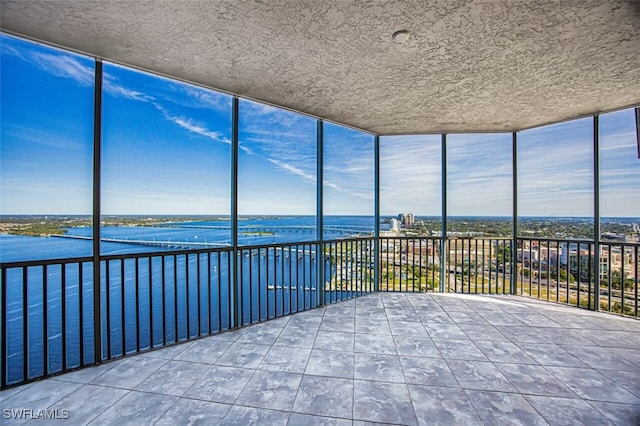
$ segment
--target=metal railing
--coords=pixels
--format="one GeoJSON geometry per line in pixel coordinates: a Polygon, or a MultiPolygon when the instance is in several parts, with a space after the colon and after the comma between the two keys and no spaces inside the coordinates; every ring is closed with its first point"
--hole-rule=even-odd
{"type": "Polygon", "coordinates": [[[375,249],[375,238],[362,238],[360,239],[338,240],[325,241],[323,245],[323,257],[325,264],[325,280],[323,288],[324,294],[324,303],[328,304],[357,297],[374,291],[375,263],[374,259],[375,249]]]}
{"type": "Polygon", "coordinates": [[[447,269],[445,273],[445,291],[464,293],[481,294],[510,294],[511,272],[512,264],[511,257],[513,240],[506,238],[456,238],[447,240],[445,253],[447,269]]]}
{"type": "Polygon", "coordinates": [[[599,255],[595,256],[596,246],[593,241],[570,239],[520,238],[515,241],[511,238],[447,238],[443,246],[441,237],[381,237],[379,241],[380,257],[380,291],[398,291],[402,292],[439,291],[441,287],[446,292],[481,294],[515,294],[595,310],[635,317],[640,317],[638,306],[640,267],[638,258],[640,243],[603,241],[599,243],[599,255]]]}
{"type": "Polygon", "coordinates": [[[398,291],[402,292],[437,291],[441,288],[446,292],[493,294],[501,293],[508,294],[510,278],[509,273],[512,240],[503,238],[447,238],[443,249],[441,237],[380,237],[381,281],[379,287],[381,291],[398,291]]]}
{"type": "Polygon", "coordinates": [[[379,237],[380,278],[379,291],[415,292],[428,291],[438,291],[440,276],[441,238],[433,237],[379,237]]]}
{"type": "Polygon", "coordinates": [[[377,290],[407,292],[438,291],[481,294],[516,294],[591,309],[638,317],[639,265],[638,258],[640,243],[600,242],[597,257],[593,241],[558,239],[456,238],[422,237],[368,237],[327,241],[216,248],[100,256],[100,271],[94,271],[94,257],[88,257],[5,263],[0,264],[1,296],[1,354],[0,383],[2,388],[73,370],[130,354],[146,351],[349,299],[377,290]],[[94,321],[94,272],[100,275],[99,324],[94,321]],[[96,339],[100,341],[101,353],[95,354],[96,339]]]}
{"type": "Polygon", "coordinates": [[[100,256],[100,324],[94,322],[94,257],[0,263],[2,319],[0,384],[2,388],[73,370],[130,354],[146,351],[302,311],[359,296],[374,290],[374,238],[334,240],[333,241],[277,244],[231,248],[214,248],[100,256]],[[95,339],[100,339],[102,353],[95,354],[95,339]],[[318,283],[320,266],[324,269],[325,283],[318,283]]]}
{"type": "Polygon", "coordinates": [[[2,340],[1,345],[1,384],[3,389],[9,384],[26,382],[32,378],[46,376],[54,372],[81,367],[95,363],[93,348],[94,328],[92,323],[93,315],[92,283],[93,269],[92,257],[8,263],[1,265],[2,340]],[[70,320],[73,311],[75,320],[70,320]]]}
{"type": "Polygon", "coordinates": [[[638,306],[638,298],[640,267],[638,259],[640,244],[634,243],[600,241],[598,255],[593,241],[584,240],[519,238],[517,250],[517,294],[558,302],[580,307],[636,317],[640,317],[638,306]]]}

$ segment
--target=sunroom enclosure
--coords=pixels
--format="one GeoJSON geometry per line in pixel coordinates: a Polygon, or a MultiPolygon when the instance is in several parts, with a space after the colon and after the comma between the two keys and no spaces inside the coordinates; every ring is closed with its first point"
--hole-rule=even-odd
{"type": "MultiPolygon", "coordinates": [[[[34,184],[60,175],[82,187],[66,201],[74,216],[84,216],[85,226],[52,239],[71,244],[67,255],[53,257],[47,249],[21,260],[20,246],[10,246],[18,258],[0,263],[2,290],[2,388],[147,350],[232,329],[378,291],[421,291],[512,294],[638,317],[639,242],[603,239],[603,234],[615,234],[614,223],[601,218],[621,216],[615,209],[624,204],[636,209],[634,217],[640,216],[638,201],[629,196],[640,192],[638,151],[638,107],[512,133],[399,136],[372,134],[249,100],[139,72],[126,67],[44,47],[2,35],[13,48],[3,50],[3,66],[25,66],[19,82],[2,79],[3,185],[3,215],[8,202],[19,201],[20,185],[11,186],[12,160],[26,139],[10,144],[4,137],[25,131],[20,122],[9,119],[13,102],[62,134],[48,141],[46,133],[33,136],[51,165],[50,174],[36,174],[39,159],[32,158],[34,184]],[[134,238],[116,232],[128,214],[139,219],[161,213],[170,216],[216,216],[220,222],[188,229],[216,231],[217,240],[163,238],[161,224],[134,238]],[[565,235],[542,237],[530,226],[530,216],[580,216],[580,228],[565,235]],[[284,240],[267,242],[277,225],[247,222],[248,217],[301,216],[300,223],[287,227],[284,240]],[[484,229],[474,229],[471,217],[509,216],[510,232],[488,236],[484,229]],[[56,91],[73,110],[55,110],[56,105],[41,103],[42,91],[56,91]],[[392,216],[411,213],[424,219],[394,232],[392,216]],[[166,147],[165,126],[175,126],[191,136],[166,147]],[[56,128],[57,114],[73,116],[77,126],[66,130],[56,128]],[[606,161],[611,152],[624,152],[626,168],[606,161]],[[404,201],[418,198],[422,211],[406,212],[404,201]],[[555,164],[540,162],[541,151],[552,152],[555,164]],[[549,143],[570,133],[568,146],[549,143]],[[489,154],[494,164],[488,169],[478,160],[489,154]],[[559,208],[553,211],[540,210],[544,200],[559,208]],[[67,145],[73,145],[73,156],[63,157],[67,145]],[[261,166],[267,163],[275,166],[276,175],[261,166]],[[24,88],[20,101],[11,95],[24,88]],[[145,121],[153,112],[159,122],[145,121]],[[335,218],[352,217],[347,223],[335,218]]],[[[27,205],[38,215],[57,214],[42,209],[51,195],[27,205]]],[[[66,197],[58,188],[51,188],[54,197],[66,197]]]]}

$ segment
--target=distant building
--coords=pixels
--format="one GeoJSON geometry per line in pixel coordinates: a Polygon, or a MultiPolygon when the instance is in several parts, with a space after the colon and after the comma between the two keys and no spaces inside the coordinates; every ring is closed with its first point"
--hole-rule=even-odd
{"type": "Polygon", "coordinates": [[[410,228],[413,226],[414,222],[414,217],[413,213],[408,213],[406,214],[398,214],[397,219],[403,228],[410,228]]]}
{"type": "Polygon", "coordinates": [[[392,218],[391,221],[391,226],[390,230],[393,231],[399,231],[400,229],[400,223],[401,223],[398,219],[392,218]]]}
{"type": "Polygon", "coordinates": [[[413,226],[414,222],[414,217],[413,213],[409,213],[405,215],[405,223],[404,221],[405,227],[410,228],[413,226]]]}

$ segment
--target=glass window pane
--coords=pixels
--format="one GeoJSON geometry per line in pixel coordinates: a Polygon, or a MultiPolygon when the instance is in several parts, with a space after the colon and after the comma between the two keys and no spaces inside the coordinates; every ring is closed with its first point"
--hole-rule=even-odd
{"type": "Polygon", "coordinates": [[[110,64],[105,64],[103,85],[102,206],[102,253],[119,253],[137,251],[150,251],[180,247],[213,247],[228,245],[231,241],[229,216],[230,202],[231,97],[212,91],[110,64]]]}
{"type": "Polygon", "coordinates": [[[559,238],[570,237],[593,238],[593,125],[592,118],[586,118],[524,131],[518,134],[517,148],[518,170],[518,208],[520,237],[550,237],[559,238]]]}
{"type": "Polygon", "coordinates": [[[603,239],[625,240],[639,242],[640,238],[640,161],[636,139],[635,118],[635,113],[633,109],[600,115],[600,201],[601,231],[603,239]]]}
{"type": "Polygon", "coordinates": [[[2,136],[0,147],[0,213],[2,217],[0,224],[0,261],[10,261],[92,255],[92,245],[90,240],[62,238],[42,238],[50,235],[58,237],[79,232],[91,237],[92,213],[94,60],[2,34],[0,38],[2,71],[0,105],[0,132],[2,136]]]}
{"type": "Polygon", "coordinates": [[[324,126],[323,157],[324,175],[323,188],[324,238],[329,239],[353,236],[368,236],[373,234],[374,225],[374,136],[341,126],[327,123],[324,126]]]}
{"type": "Polygon", "coordinates": [[[316,239],[316,120],[281,109],[258,103],[240,99],[239,110],[239,161],[238,178],[239,244],[260,244],[291,241],[307,241],[316,239]]]}
{"type": "Polygon", "coordinates": [[[498,236],[503,237],[512,235],[512,134],[459,134],[447,136],[447,209],[448,217],[447,234],[455,236],[498,236]]]}
{"type": "Polygon", "coordinates": [[[436,135],[421,136],[392,136],[380,138],[380,195],[381,231],[396,230],[398,234],[409,232],[413,234],[429,236],[441,235],[441,135],[436,135]]]}

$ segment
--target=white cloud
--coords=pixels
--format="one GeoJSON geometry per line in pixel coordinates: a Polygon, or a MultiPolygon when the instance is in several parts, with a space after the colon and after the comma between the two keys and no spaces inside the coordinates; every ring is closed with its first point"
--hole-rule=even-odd
{"type": "Polygon", "coordinates": [[[118,98],[122,98],[144,102],[153,102],[156,100],[153,96],[130,89],[118,84],[117,79],[112,75],[104,72],[103,77],[104,78],[103,87],[104,91],[110,95],[118,98]]]}
{"type": "Polygon", "coordinates": [[[6,38],[2,44],[2,52],[33,64],[42,70],[57,77],[67,78],[72,79],[82,86],[86,87],[94,85],[94,67],[89,65],[91,60],[84,59],[79,56],[57,50],[52,48],[45,52],[39,48],[25,49],[20,50],[16,48],[9,43],[10,38],[6,38]]]}
{"type": "Polygon", "coordinates": [[[205,137],[217,142],[227,144],[231,144],[230,140],[218,132],[210,130],[204,126],[195,122],[188,118],[178,116],[171,114],[168,110],[158,103],[154,102],[154,106],[163,114],[164,118],[188,131],[205,137]]]}
{"type": "Polygon", "coordinates": [[[54,54],[34,52],[31,57],[37,65],[44,70],[56,76],[74,79],[78,83],[83,86],[92,86],[94,83],[94,71],[92,67],[84,65],[77,59],[68,55],[58,54],[54,54]]]}
{"type": "Polygon", "coordinates": [[[178,97],[173,96],[166,98],[178,104],[193,107],[210,109],[223,112],[227,112],[231,116],[231,103],[230,96],[212,90],[190,85],[190,84],[176,82],[175,84],[178,88],[178,97]]]}
{"type": "Polygon", "coordinates": [[[315,183],[317,180],[315,174],[310,174],[301,169],[289,164],[285,163],[281,161],[270,158],[267,158],[267,161],[271,162],[271,163],[276,165],[282,169],[301,177],[311,182],[315,183]]]}

